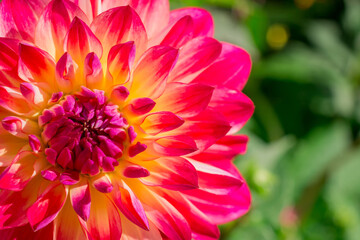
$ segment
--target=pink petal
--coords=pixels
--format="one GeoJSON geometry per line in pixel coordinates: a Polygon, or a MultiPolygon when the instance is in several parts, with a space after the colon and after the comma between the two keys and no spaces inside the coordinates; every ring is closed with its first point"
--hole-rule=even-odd
{"type": "Polygon", "coordinates": [[[184,124],[170,133],[173,135],[177,134],[182,135],[186,135],[190,137],[195,141],[197,146],[200,150],[204,150],[213,144],[218,140],[223,137],[227,134],[231,127],[226,119],[220,114],[214,111],[206,109],[198,115],[190,118],[187,118],[184,124]]]}
{"type": "Polygon", "coordinates": [[[36,170],[35,170],[34,166],[38,158],[36,155],[30,152],[23,152],[19,153],[15,158],[10,166],[3,171],[0,176],[0,189],[6,189],[15,191],[19,191],[23,189],[31,180],[36,174],[36,170]]]}
{"type": "MultiPolygon", "coordinates": [[[[39,189],[41,181],[38,180],[41,178],[35,178],[21,191],[5,190],[1,190],[0,197],[0,229],[17,227],[28,223],[28,220],[26,214],[27,209],[36,201],[37,196],[34,192],[34,189],[39,189]]],[[[0,235],[2,237],[4,236],[0,235]]]]}
{"type": "Polygon", "coordinates": [[[161,29],[165,27],[169,20],[169,1],[165,0],[130,0],[130,6],[134,8],[139,15],[141,19],[144,24],[149,37],[155,36],[161,29]]]}
{"type": "Polygon", "coordinates": [[[171,112],[156,112],[158,113],[154,113],[150,114],[146,117],[141,125],[141,128],[147,133],[151,135],[156,135],[160,133],[166,132],[178,128],[182,125],[184,124],[184,120],[178,116],[171,112]]]}
{"type": "Polygon", "coordinates": [[[20,150],[26,145],[27,145],[27,141],[24,139],[18,139],[20,138],[14,136],[7,131],[0,125],[0,168],[3,168],[8,166],[12,163],[13,159],[17,156],[20,150]]]}
{"type": "Polygon", "coordinates": [[[189,154],[194,152],[198,149],[195,142],[192,138],[185,135],[179,135],[175,136],[170,136],[162,137],[153,142],[152,148],[155,152],[161,156],[180,156],[189,154]]]}
{"type": "Polygon", "coordinates": [[[213,37],[214,31],[214,25],[212,17],[210,13],[204,9],[198,8],[184,8],[180,9],[177,9],[170,12],[170,24],[177,21],[185,16],[189,16],[192,18],[194,27],[194,37],[203,36],[213,37]]]}
{"type": "Polygon", "coordinates": [[[52,149],[58,153],[59,153],[58,160],[60,165],[64,168],[72,168],[73,166],[72,156],[71,151],[68,147],[66,147],[69,141],[70,141],[70,137],[68,136],[58,136],[56,135],[58,128],[59,124],[54,124],[54,126],[49,124],[49,128],[44,128],[45,130],[42,134],[43,140],[47,139],[46,140],[50,139],[52,140],[48,141],[51,146],[51,150],[52,149]]]}
{"type": "Polygon", "coordinates": [[[123,215],[121,219],[123,230],[122,236],[126,239],[126,238],[131,239],[162,239],[162,237],[158,229],[153,223],[149,222],[149,230],[145,230],[145,229],[139,227],[125,217],[123,215]]]}
{"type": "Polygon", "coordinates": [[[228,43],[222,43],[222,51],[219,57],[206,69],[198,76],[191,82],[196,82],[209,84],[215,86],[225,86],[233,89],[242,90],[246,83],[248,79],[250,73],[251,67],[251,60],[249,54],[244,50],[228,43]],[[218,80],[221,79],[221,81],[218,80]]]}
{"type": "Polygon", "coordinates": [[[98,56],[101,57],[103,51],[102,46],[100,42],[85,23],[77,17],[75,17],[71,24],[67,34],[64,41],[64,45],[65,51],[67,51],[78,64],[83,62],[85,58],[88,53],[93,52],[98,56]]]}
{"type": "Polygon", "coordinates": [[[135,131],[133,126],[130,126],[128,129],[128,134],[130,143],[134,143],[133,142],[136,138],[137,137],[137,133],[135,131]]]}
{"type": "Polygon", "coordinates": [[[123,172],[123,175],[128,178],[139,178],[146,177],[150,175],[149,171],[145,168],[141,166],[137,165],[130,165],[125,168],[123,172]]]}
{"type": "Polygon", "coordinates": [[[156,103],[150,98],[137,98],[133,100],[132,100],[129,107],[131,112],[137,115],[142,115],[147,113],[151,111],[154,107],[156,103]]]}
{"type": "Polygon", "coordinates": [[[190,117],[194,116],[198,114],[205,109],[208,105],[212,96],[214,88],[210,86],[201,84],[193,84],[173,83],[169,83],[164,92],[156,101],[156,105],[153,111],[155,112],[158,111],[170,111],[182,117],[190,117]]]}
{"type": "Polygon", "coordinates": [[[114,85],[123,84],[128,81],[134,60],[135,56],[135,46],[133,41],[125,43],[116,45],[111,48],[108,57],[107,61],[108,65],[107,64],[108,75],[107,77],[112,79],[114,85]]]}
{"type": "Polygon", "coordinates": [[[99,137],[100,141],[100,147],[104,152],[106,154],[110,157],[117,158],[121,157],[123,153],[122,148],[122,147],[114,143],[115,142],[111,140],[106,137],[101,136],[99,137]]]}
{"type": "Polygon", "coordinates": [[[63,45],[64,39],[69,28],[71,23],[75,16],[87,23],[89,22],[86,16],[79,7],[72,3],[66,0],[53,0],[47,5],[42,14],[37,24],[35,35],[35,44],[50,53],[55,59],[59,59],[64,53],[63,49],[63,45]]]}
{"type": "Polygon", "coordinates": [[[180,212],[166,200],[154,192],[145,187],[141,188],[143,189],[138,189],[143,193],[140,199],[144,204],[144,208],[149,220],[169,239],[176,240],[191,240],[191,231],[189,226],[186,220],[180,212]]]}
{"type": "Polygon", "coordinates": [[[0,66],[0,84],[4,86],[12,87],[13,88],[17,88],[21,82],[25,81],[20,78],[19,77],[16,70],[13,69],[9,71],[4,70],[2,71],[0,66]]]}
{"type": "Polygon", "coordinates": [[[148,220],[142,205],[138,198],[135,195],[128,185],[122,180],[119,179],[115,181],[114,190],[111,192],[110,197],[119,210],[124,214],[127,218],[138,226],[146,230],[149,230],[149,225],[148,220]]]}
{"type": "MultiPolygon", "coordinates": [[[[189,41],[193,38],[194,24],[193,18],[187,15],[177,20],[174,24],[169,26],[168,29],[165,29],[163,34],[165,34],[165,36],[159,36],[161,43],[159,44],[163,45],[167,45],[175,48],[179,48],[189,41]]],[[[158,41],[160,40],[156,40],[154,41],[158,41]]]]}
{"type": "MultiPolygon", "coordinates": [[[[63,96],[63,92],[56,92],[52,93],[51,97],[48,101],[48,104],[55,104],[59,102],[59,101],[63,96]]],[[[57,107],[56,109],[61,111],[61,114],[63,114],[63,109],[61,107],[57,107]]],[[[56,111],[55,111],[56,113],[58,112],[56,111]]]]}
{"type": "MultiPolygon", "coordinates": [[[[2,23],[0,29],[0,36],[3,37],[21,39],[22,37],[17,29],[12,13],[11,9],[12,7],[12,1],[10,0],[6,0],[1,2],[0,9],[0,18],[2,23]]],[[[25,35],[26,38],[31,39],[31,37],[25,35]]]]}
{"type": "Polygon", "coordinates": [[[53,149],[51,148],[46,148],[45,151],[45,153],[47,161],[53,165],[55,165],[58,153],[53,149]]]}
{"type": "Polygon", "coordinates": [[[18,88],[20,83],[24,81],[19,77],[17,73],[18,53],[18,47],[19,41],[16,39],[0,38],[0,84],[4,85],[5,86],[18,88]]]}
{"type": "Polygon", "coordinates": [[[51,110],[46,109],[43,111],[43,115],[42,115],[38,118],[38,122],[40,127],[44,127],[44,125],[48,123],[52,120],[55,115],[51,110]]]}
{"type": "MultiPolygon", "coordinates": [[[[80,239],[91,239],[91,236],[87,235],[87,231],[82,229],[78,216],[71,204],[71,196],[70,197],[70,201],[66,201],[66,202],[61,211],[55,219],[53,223],[54,223],[54,227],[52,235],[50,238],[42,238],[45,239],[51,239],[53,238],[57,240],[80,239]]],[[[85,200],[82,204],[86,203],[86,201],[85,200]]],[[[71,190],[70,193],[71,194],[71,190]]]]}
{"type": "Polygon", "coordinates": [[[231,167],[233,168],[230,172],[203,162],[193,161],[195,160],[189,160],[194,167],[196,168],[198,177],[199,188],[215,194],[225,194],[230,193],[234,189],[241,188],[244,182],[239,176],[239,174],[234,166],[231,167]],[[235,175],[231,173],[235,171],[235,175]]]}
{"type": "Polygon", "coordinates": [[[27,100],[31,103],[35,104],[34,100],[35,98],[35,94],[36,96],[38,91],[38,87],[30,83],[26,82],[20,84],[20,91],[21,93],[24,97],[27,100]]]}
{"type": "Polygon", "coordinates": [[[49,109],[56,115],[53,116],[62,116],[64,113],[64,108],[58,104],[61,98],[63,97],[64,93],[60,91],[61,92],[54,92],[52,93],[50,98],[47,103],[49,104],[47,105],[51,105],[55,104],[55,105],[50,107],[49,109]]]}
{"type": "Polygon", "coordinates": [[[173,68],[177,60],[178,56],[178,50],[167,46],[156,46],[147,50],[142,56],[139,62],[135,68],[133,75],[133,80],[130,91],[130,98],[141,97],[148,97],[157,98],[164,90],[166,85],[166,81],[168,76],[170,72],[173,68]]]}
{"type": "Polygon", "coordinates": [[[90,53],[86,56],[85,60],[84,73],[86,80],[86,86],[91,89],[103,89],[105,84],[105,82],[103,82],[103,73],[102,66],[100,60],[96,54],[94,53],[90,53]]]}
{"type": "Polygon", "coordinates": [[[161,29],[165,27],[169,20],[169,2],[166,0],[127,0],[121,1],[103,0],[101,5],[102,11],[104,11],[114,7],[130,5],[139,15],[146,28],[146,31],[150,37],[156,35],[161,29]]]}
{"type": "Polygon", "coordinates": [[[115,103],[119,105],[123,103],[126,100],[130,93],[128,89],[124,86],[117,86],[112,90],[111,95],[111,100],[115,103]]]}
{"type": "Polygon", "coordinates": [[[105,56],[107,60],[107,54],[112,46],[130,41],[134,41],[135,45],[137,49],[137,54],[141,54],[145,51],[146,47],[147,37],[145,29],[142,23],[140,18],[134,10],[131,7],[127,6],[125,7],[121,7],[113,8],[101,14],[94,19],[91,25],[91,28],[95,34],[103,44],[105,56]]]}
{"type": "MultiPolygon", "coordinates": [[[[65,169],[65,168],[69,167],[73,167],[73,159],[72,152],[68,147],[64,147],[60,152],[57,158],[57,163],[65,169]]],[[[65,141],[60,145],[66,144],[66,141],[65,141]]]]}
{"type": "Polygon", "coordinates": [[[48,84],[50,88],[54,88],[55,64],[54,59],[46,52],[36,47],[26,44],[19,44],[19,61],[18,72],[20,77],[25,80],[30,81],[40,82],[44,82],[48,84]]]}
{"type": "Polygon", "coordinates": [[[39,129],[37,123],[34,121],[30,120],[26,118],[25,119],[17,117],[11,116],[10,117],[6,117],[2,119],[2,124],[3,128],[13,135],[19,137],[19,138],[28,139],[29,134],[35,134],[39,133],[39,129]]]}
{"type": "Polygon", "coordinates": [[[87,182],[86,184],[78,185],[70,189],[70,200],[73,207],[75,211],[78,215],[79,216],[86,221],[89,217],[90,213],[91,199],[89,185],[87,182]]]}
{"type": "Polygon", "coordinates": [[[244,94],[235,90],[224,88],[216,88],[209,104],[209,107],[222,114],[228,120],[232,127],[230,133],[235,133],[240,130],[245,123],[249,120],[253,113],[255,108],[253,103],[250,98],[249,98],[244,94]]]}
{"type": "Polygon", "coordinates": [[[55,167],[49,167],[51,168],[41,171],[41,173],[42,177],[47,180],[51,181],[55,181],[59,179],[60,173],[55,167]]]}
{"type": "Polygon", "coordinates": [[[100,149],[96,147],[95,150],[96,148],[97,159],[96,161],[98,162],[100,167],[102,168],[104,172],[110,172],[114,171],[115,167],[119,165],[118,161],[114,158],[110,157],[106,157],[104,153],[100,149]]]}
{"type": "Polygon", "coordinates": [[[67,191],[61,183],[57,185],[50,185],[45,191],[29,209],[28,208],[27,214],[30,224],[34,231],[36,231],[43,228],[53,221],[59,213],[65,203],[67,196],[67,191]]]}
{"type": "Polygon", "coordinates": [[[169,77],[169,82],[182,82],[186,83],[190,82],[193,78],[193,76],[199,73],[199,71],[204,69],[214,61],[218,57],[221,52],[222,44],[216,40],[212,38],[204,37],[200,37],[192,40],[186,43],[180,50],[179,55],[179,59],[170,76],[169,77]]]}
{"type": "Polygon", "coordinates": [[[0,69],[2,70],[6,70],[8,71],[13,69],[16,67],[18,60],[18,40],[13,39],[1,38],[0,41],[0,69]]]}
{"type": "Polygon", "coordinates": [[[2,240],[10,240],[31,239],[51,239],[53,236],[53,224],[50,224],[44,228],[43,228],[36,232],[34,232],[29,223],[25,225],[19,227],[0,230],[0,235],[2,240]]]}
{"type": "Polygon", "coordinates": [[[99,192],[104,193],[108,193],[112,191],[113,189],[113,185],[110,178],[105,174],[100,174],[102,175],[98,175],[96,178],[92,179],[92,184],[99,192]]]}
{"type": "Polygon", "coordinates": [[[32,134],[28,136],[29,142],[29,144],[33,152],[38,153],[41,149],[41,143],[38,137],[34,135],[32,135],[32,134]]]}
{"type": "Polygon", "coordinates": [[[120,128],[113,128],[109,127],[109,128],[104,129],[105,133],[109,134],[110,138],[114,139],[116,141],[125,141],[127,137],[126,134],[126,130],[123,129],[119,127],[120,128]]]}
{"type": "Polygon", "coordinates": [[[192,235],[193,239],[200,240],[212,240],[219,239],[220,235],[220,231],[216,225],[212,223],[211,219],[209,218],[184,196],[181,193],[172,191],[163,191],[163,197],[167,200],[177,209],[182,213],[187,220],[192,231],[192,235]],[[187,210],[191,208],[191,211],[187,210]]]}
{"type": "Polygon", "coordinates": [[[0,11],[0,22],[3,24],[0,28],[0,36],[5,37],[18,38],[32,42],[33,42],[35,29],[36,24],[39,17],[47,3],[47,0],[19,0],[13,1],[9,0],[5,0],[1,2],[0,11]]]}
{"type": "Polygon", "coordinates": [[[3,86],[0,85],[0,106],[9,111],[18,115],[26,115],[30,113],[31,109],[30,105],[29,104],[19,92],[14,91],[14,90],[7,87],[3,86]]]}
{"type": "MultiPolygon", "coordinates": [[[[81,170],[82,173],[84,174],[88,174],[92,176],[97,175],[100,171],[98,164],[94,161],[89,159],[87,162],[85,162],[81,170]]],[[[105,168],[103,168],[104,170],[105,172],[105,168]]]]}
{"type": "Polygon", "coordinates": [[[198,188],[198,178],[197,173],[194,167],[190,162],[183,158],[179,157],[163,157],[147,163],[144,163],[144,165],[150,173],[150,176],[140,179],[144,184],[150,186],[160,186],[160,187],[172,190],[185,190],[194,189],[198,188]]]}
{"type": "Polygon", "coordinates": [[[232,136],[226,136],[219,140],[216,144],[221,145],[227,147],[228,154],[230,153],[231,158],[235,156],[233,155],[244,154],[245,154],[247,146],[248,140],[249,142],[249,137],[245,135],[236,135],[232,136]]]}
{"type": "Polygon", "coordinates": [[[100,14],[101,10],[102,10],[100,1],[101,3],[103,0],[102,1],[92,0],[88,1],[78,0],[69,0],[74,3],[82,9],[90,21],[91,23],[95,17],[100,14]]]}
{"type": "Polygon", "coordinates": [[[142,144],[139,142],[138,142],[134,145],[130,146],[128,150],[129,156],[130,158],[134,157],[142,152],[143,152],[147,149],[147,145],[143,144],[142,144]]]}
{"type": "MultiPolygon", "coordinates": [[[[77,184],[80,180],[79,172],[71,170],[67,170],[62,173],[61,174],[59,180],[63,185],[73,185],[77,184]]],[[[59,156],[59,160],[60,158],[62,156],[59,156]]]]}
{"type": "Polygon", "coordinates": [[[62,91],[67,92],[71,92],[72,90],[76,85],[76,78],[75,74],[78,67],[76,63],[74,62],[69,53],[65,53],[64,55],[60,57],[59,61],[56,64],[56,68],[55,77],[58,88],[62,91]]]}
{"type": "Polygon", "coordinates": [[[220,165],[222,160],[232,160],[235,156],[239,154],[243,154],[246,152],[248,140],[249,140],[247,136],[243,135],[238,135],[234,136],[228,135],[219,140],[204,151],[196,155],[192,156],[193,159],[200,161],[207,162],[211,162],[214,166],[218,161],[220,165]]]}
{"type": "Polygon", "coordinates": [[[78,156],[77,159],[73,159],[76,161],[74,161],[74,165],[75,169],[82,169],[82,166],[83,168],[85,162],[87,162],[90,158],[91,160],[91,152],[89,148],[87,147],[83,149],[78,156]]]}
{"type": "Polygon", "coordinates": [[[104,194],[97,191],[91,190],[91,200],[92,198],[90,213],[88,221],[86,223],[87,229],[93,239],[110,240],[115,239],[120,239],[122,230],[121,227],[121,219],[118,210],[112,201],[104,194]]]}
{"type": "Polygon", "coordinates": [[[249,189],[245,183],[239,188],[234,188],[229,192],[225,194],[218,194],[210,193],[205,190],[200,189],[190,190],[183,193],[192,203],[210,219],[213,224],[222,224],[233,220],[238,218],[248,212],[251,202],[251,197],[249,189]]]}
{"type": "Polygon", "coordinates": [[[158,34],[151,39],[150,38],[149,44],[150,46],[155,45],[167,45],[176,48],[180,48],[188,42],[195,38],[200,37],[212,37],[212,31],[208,35],[205,27],[204,29],[204,24],[199,20],[199,13],[197,17],[196,12],[200,13],[204,13],[203,17],[206,17],[201,20],[209,20],[209,27],[211,24],[211,29],[213,24],[211,16],[209,13],[202,9],[195,9],[194,14],[190,15],[191,14],[180,15],[173,17],[167,26],[158,34]],[[199,26],[199,23],[203,25],[199,26]]]}
{"type": "Polygon", "coordinates": [[[28,102],[32,105],[34,105],[40,108],[43,108],[47,102],[49,98],[49,95],[42,90],[42,89],[32,83],[24,82],[20,84],[20,91],[21,93],[28,102]]]}

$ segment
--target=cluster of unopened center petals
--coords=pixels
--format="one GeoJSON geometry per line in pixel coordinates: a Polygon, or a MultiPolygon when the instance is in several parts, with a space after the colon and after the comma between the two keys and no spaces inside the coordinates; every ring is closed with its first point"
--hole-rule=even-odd
{"type": "Polygon", "coordinates": [[[70,1],[64,0],[3,0],[0,5],[0,231],[1,239],[178,239],[219,239],[218,225],[236,219],[248,211],[251,199],[249,190],[244,180],[232,162],[234,156],[245,153],[248,137],[236,134],[253,114],[253,102],[241,92],[250,73],[251,64],[249,56],[242,48],[213,39],[213,22],[209,13],[203,9],[187,8],[170,11],[167,0],[70,1]]]}

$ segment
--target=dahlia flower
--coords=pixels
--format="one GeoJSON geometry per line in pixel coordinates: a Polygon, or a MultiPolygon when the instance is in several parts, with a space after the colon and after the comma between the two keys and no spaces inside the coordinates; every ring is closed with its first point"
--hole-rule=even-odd
{"type": "Polygon", "coordinates": [[[219,239],[218,225],[235,219],[246,213],[250,205],[250,192],[244,180],[232,163],[234,156],[245,152],[248,139],[245,135],[234,135],[252,115],[255,106],[241,91],[249,75],[251,64],[249,56],[242,48],[213,39],[213,20],[207,11],[196,8],[187,8],[170,11],[168,0],[104,0],[100,1],[58,0],[2,0],[0,7],[0,112],[1,119],[0,138],[0,239],[164,239],[219,239]]]}

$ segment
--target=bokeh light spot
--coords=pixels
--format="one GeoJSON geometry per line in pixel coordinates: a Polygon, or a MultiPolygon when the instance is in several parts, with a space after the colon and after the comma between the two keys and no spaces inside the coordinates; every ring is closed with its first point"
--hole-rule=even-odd
{"type": "Polygon", "coordinates": [[[270,26],[267,32],[266,38],[269,46],[274,49],[281,49],[285,46],[288,41],[289,37],[289,34],[287,29],[284,25],[280,24],[275,24],[270,26]]]}

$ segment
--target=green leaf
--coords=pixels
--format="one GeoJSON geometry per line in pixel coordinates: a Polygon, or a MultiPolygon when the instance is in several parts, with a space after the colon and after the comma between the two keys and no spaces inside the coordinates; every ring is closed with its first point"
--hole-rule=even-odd
{"type": "Polygon", "coordinates": [[[359,1],[349,0],[345,0],[345,10],[343,20],[344,26],[346,30],[351,32],[354,33],[358,33],[360,28],[360,13],[359,15],[360,9],[360,3],[359,1]]]}
{"type": "Polygon", "coordinates": [[[358,185],[360,181],[359,168],[360,170],[360,146],[354,149],[342,159],[340,166],[336,166],[333,170],[333,173],[328,182],[325,194],[328,203],[331,209],[334,220],[337,224],[345,229],[346,240],[357,240],[360,235],[360,204],[359,206],[360,198],[360,189],[358,185]]]}
{"type": "MultiPolygon", "coordinates": [[[[331,105],[327,114],[330,115],[339,114],[348,117],[353,114],[355,94],[351,82],[343,72],[326,57],[320,53],[307,47],[302,44],[292,44],[287,50],[282,52],[267,59],[254,68],[254,76],[258,78],[268,78],[275,79],[278,81],[291,81],[310,84],[320,84],[331,91],[331,97],[328,101],[331,105]]],[[[315,102],[315,109],[322,110],[320,102],[315,102]]]]}
{"type": "Polygon", "coordinates": [[[330,21],[314,21],[308,25],[307,32],[308,37],[314,45],[321,53],[324,56],[342,73],[346,75],[350,63],[355,60],[354,56],[351,51],[347,47],[345,43],[341,38],[342,35],[340,27],[335,23],[330,21]]]}
{"type": "Polygon", "coordinates": [[[303,140],[299,143],[289,167],[290,176],[296,185],[296,193],[300,193],[302,189],[317,179],[318,176],[327,168],[330,163],[338,158],[350,144],[350,130],[348,126],[341,122],[337,122],[330,125],[318,128],[313,130],[306,139],[303,140]]]}
{"type": "Polygon", "coordinates": [[[259,58],[259,53],[252,39],[252,37],[248,29],[236,19],[234,15],[229,11],[220,9],[212,8],[210,11],[214,19],[215,27],[215,38],[219,40],[231,43],[239,46],[245,49],[251,54],[252,58],[259,58]]]}

